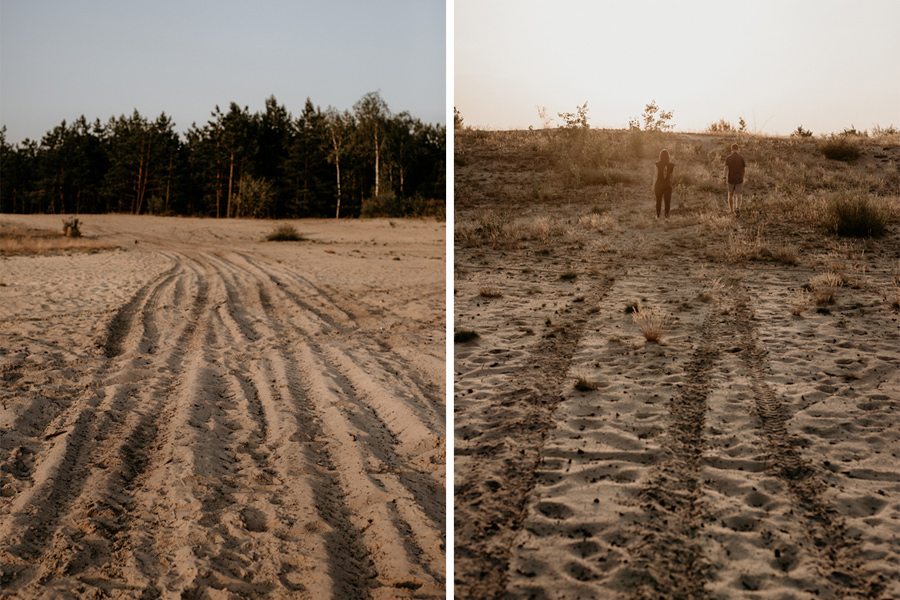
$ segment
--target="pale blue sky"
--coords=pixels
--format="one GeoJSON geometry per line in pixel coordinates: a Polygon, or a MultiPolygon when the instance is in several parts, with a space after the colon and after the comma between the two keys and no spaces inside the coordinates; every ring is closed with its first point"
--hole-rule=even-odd
{"type": "Polygon", "coordinates": [[[70,122],[82,114],[90,121],[132,113],[136,107],[145,117],[155,118],[163,111],[174,119],[177,131],[185,132],[193,122],[205,123],[217,103],[224,111],[232,101],[255,112],[263,110],[265,99],[271,94],[295,116],[300,114],[308,96],[316,106],[348,109],[367,92],[379,91],[393,113],[405,111],[427,123],[446,123],[446,6],[444,0],[243,0],[0,0],[0,123],[7,126],[7,140],[15,144],[26,138],[38,139],[64,119],[70,122]]]}
{"type": "Polygon", "coordinates": [[[595,0],[454,0],[455,103],[467,124],[496,129],[542,127],[536,106],[546,106],[551,117],[587,102],[592,127],[624,128],[653,99],[663,110],[673,110],[676,130],[699,131],[722,118],[736,125],[742,116],[751,130],[786,135],[801,125],[816,133],[838,132],[853,125],[858,129],[870,129],[873,124],[900,126],[900,0],[755,0],[751,1],[595,0]]]}

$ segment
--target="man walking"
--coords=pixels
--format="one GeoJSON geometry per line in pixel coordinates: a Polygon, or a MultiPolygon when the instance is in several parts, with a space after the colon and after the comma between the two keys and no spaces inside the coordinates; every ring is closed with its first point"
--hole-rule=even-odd
{"type": "Polygon", "coordinates": [[[738,153],[739,147],[736,143],[731,146],[732,152],[725,160],[724,177],[727,184],[729,209],[733,213],[737,213],[740,209],[742,201],[742,187],[745,168],[745,159],[738,153]]]}

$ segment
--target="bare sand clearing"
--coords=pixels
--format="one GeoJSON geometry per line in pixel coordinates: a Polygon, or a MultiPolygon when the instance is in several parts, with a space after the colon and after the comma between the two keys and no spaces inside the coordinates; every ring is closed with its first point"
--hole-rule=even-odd
{"type": "MultiPolygon", "coordinates": [[[[82,232],[121,249],[95,253],[0,258],[0,596],[7,598],[443,598],[445,570],[444,223],[423,220],[293,221],[307,242],[262,243],[274,223],[117,216],[83,216],[82,232]]],[[[58,229],[59,216],[3,216],[7,222],[58,229]]]]}
{"type": "Polygon", "coordinates": [[[900,243],[896,231],[875,242],[838,240],[812,228],[768,224],[760,230],[751,213],[733,220],[717,195],[676,198],[676,210],[669,222],[656,222],[652,196],[641,186],[585,193],[560,191],[539,200],[532,194],[534,172],[551,183],[554,175],[531,161],[530,151],[488,141],[470,146],[456,176],[455,329],[477,331],[477,340],[455,345],[455,586],[457,598],[605,599],[610,598],[900,598],[900,313],[895,307],[900,243]],[[825,271],[843,274],[833,303],[810,304],[794,315],[805,285],[825,271]],[[660,310],[671,319],[659,343],[647,342],[626,308],[637,303],[660,310]],[[793,243],[796,263],[757,252],[753,261],[741,255],[753,241],[774,249],[793,243]]]}

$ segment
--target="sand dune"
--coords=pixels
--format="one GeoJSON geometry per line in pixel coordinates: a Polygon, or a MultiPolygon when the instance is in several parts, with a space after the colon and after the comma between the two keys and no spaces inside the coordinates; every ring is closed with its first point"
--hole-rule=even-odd
{"type": "MultiPolygon", "coordinates": [[[[896,232],[874,241],[837,240],[816,228],[765,222],[756,211],[732,218],[716,196],[681,190],[670,221],[655,220],[652,196],[640,186],[567,190],[553,187],[548,199],[528,191],[557,178],[534,157],[540,134],[527,139],[498,133],[470,140],[456,173],[455,329],[477,331],[477,340],[455,344],[455,586],[457,598],[589,599],[736,598],[900,598],[900,429],[900,315],[895,304],[898,246],[896,232]],[[668,316],[660,342],[647,341],[629,311],[638,304],[668,316]],[[825,271],[841,276],[834,300],[817,306],[802,290],[825,271]],[[762,254],[751,260],[739,254],[741,240],[755,240],[772,248],[794,245],[793,261],[762,254]]],[[[702,141],[677,139],[682,158],[702,141]]]]}
{"type": "MultiPolygon", "coordinates": [[[[0,457],[0,575],[4,594],[17,598],[330,598],[442,597],[444,588],[444,295],[443,224],[423,221],[295,222],[306,243],[261,243],[272,223],[88,215],[82,231],[123,249],[93,254],[8,258],[0,261],[0,366],[3,378],[0,457]]],[[[11,221],[56,228],[58,217],[8,217],[11,221]]]]}

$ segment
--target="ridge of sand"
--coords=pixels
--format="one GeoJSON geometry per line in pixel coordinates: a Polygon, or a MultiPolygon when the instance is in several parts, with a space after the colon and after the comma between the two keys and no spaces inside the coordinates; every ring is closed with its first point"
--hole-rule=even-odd
{"type": "MultiPolygon", "coordinates": [[[[293,221],[308,242],[278,244],[261,242],[273,223],[118,216],[83,216],[83,233],[123,248],[101,253],[0,259],[0,368],[4,382],[0,415],[0,576],[4,597],[229,598],[363,598],[443,598],[445,561],[444,300],[443,224],[432,221],[293,221]]],[[[33,226],[53,225],[56,217],[3,217],[33,226]]]]}

